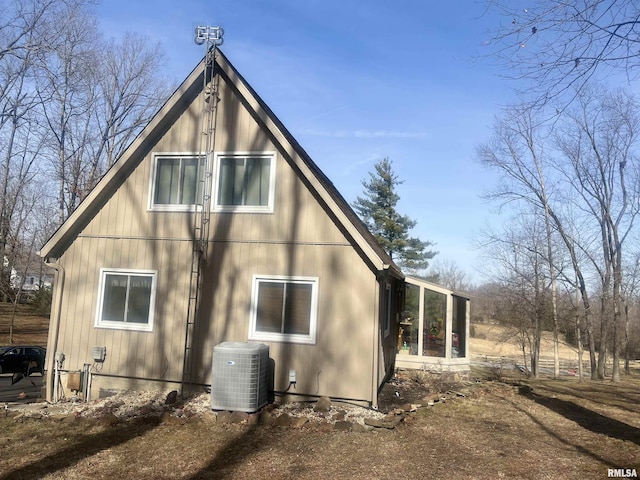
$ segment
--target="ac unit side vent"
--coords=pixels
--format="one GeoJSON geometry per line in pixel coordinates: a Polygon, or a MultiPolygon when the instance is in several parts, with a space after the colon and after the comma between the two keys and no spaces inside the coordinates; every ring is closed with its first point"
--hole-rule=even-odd
{"type": "Polygon", "coordinates": [[[269,395],[269,349],[268,345],[243,342],[223,342],[213,348],[212,371],[211,406],[212,410],[221,410],[240,411],[250,413],[258,410],[268,403],[269,395]]]}

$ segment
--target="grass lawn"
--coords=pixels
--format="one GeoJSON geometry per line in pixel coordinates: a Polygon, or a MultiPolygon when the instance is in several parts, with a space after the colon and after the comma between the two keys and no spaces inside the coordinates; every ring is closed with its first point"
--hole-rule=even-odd
{"type": "MultiPolygon", "coordinates": [[[[446,402],[420,408],[394,430],[379,429],[361,433],[325,428],[309,423],[300,428],[218,423],[210,412],[185,420],[152,416],[116,422],[71,416],[58,418],[0,417],[0,479],[175,479],[414,479],[488,479],[511,478],[550,479],[605,479],[609,468],[640,470],[640,374],[624,377],[621,383],[579,381],[574,377],[532,380],[513,371],[505,374],[501,381],[489,380],[495,372],[474,369],[469,380],[458,386],[444,385],[444,389],[460,389],[465,395],[449,397],[446,402]]],[[[409,381],[410,390],[395,394],[398,387],[392,383],[386,385],[383,394],[387,397],[420,402],[429,386],[409,381]]],[[[46,341],[46,319],[26,316],[19,324],[24,331],[45,332],[43,339],[28,341],[28,337],[20,337],[20,342],[42,344],[46,341]]],[[[0,313],[0,342],[4,341],[6,323],[0,313]]]]}
{"type": "Polygon", "coordinates": [[[519,387],[505,382],[481,381],[482,372],[475,372],[476,382],[465,384],[465,396],[420,409],[394,430],[377,430],[360,433],[323,429],[308,424],[300,428],[216,423],[211,413],[184,421],[164,421],[157,417],[137,418],[113,425],[93,419],[66,417],[62,419],[0,418],[0,479],[27,479],[134,478],[143,479],[266,478],[270,479],[379,478],[465,478],[490,479],[503,478],[562,479],[607,478],[607,468],[640,468],[640,381],[634,378],[617,385],[589,382],[579,383],[575,378],[560,380],[521,380],[519,387]]]}

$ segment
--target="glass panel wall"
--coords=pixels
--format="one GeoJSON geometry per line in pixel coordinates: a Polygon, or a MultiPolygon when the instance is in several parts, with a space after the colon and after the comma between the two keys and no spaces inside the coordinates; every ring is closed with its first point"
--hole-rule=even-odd
{"type": "Polygon", "coordinates": [[[427,357],[436,358],[465,358],[467,351],[467,321],[469,305],[469,300],[462,296],[458,296],[446,288],[417,279],[406,280],[405,287],[405,309],[402,313],[400,322],[398,326],[397,353],[401,356],[427,357]]]}
{"type": "Polygon", "coordinates": [[[447,309],[447,295],[424,288],[424,320],[423,343],[423,355],[428,356],[443,357],[445,356],[447,309]]]}
{"type": "Polygon", "coordinates": [[[416,285],[406,284],[405,297],[405,311],[403,312],[399,330],[398,354],[418,355],[419,349],[418,342],[419,338],[420,318],[420,287],[416,285]]]}
{"type": "Polygon", "coordinates": [[[454,358],[464,357],[466,350],[466,333],[467,301],[464,297],[453,296],[452,326],[452,330],[451,357],[454,358]]]}

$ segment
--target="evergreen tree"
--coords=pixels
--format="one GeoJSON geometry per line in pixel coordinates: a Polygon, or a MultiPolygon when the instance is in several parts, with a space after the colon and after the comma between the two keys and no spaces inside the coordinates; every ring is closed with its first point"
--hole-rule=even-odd
{"type": "Polygon", "coordinates": [[[429,261],[437,252],[426,249],[434,243],[427,241],[421,241],[418,237],[409,237],[409,231],[415,226],[417,222],[397,212],[396,206],[400,197],[396,192],[396,186],[403,183],[392,170],[392,162],[387,157],[375,165],[375,172],[370,172],[370,181],[362,181],[364,192],[363,196],[358,196],[352,206],[386,252],[402,267],[413,272],[427,268],[429,261]]]}

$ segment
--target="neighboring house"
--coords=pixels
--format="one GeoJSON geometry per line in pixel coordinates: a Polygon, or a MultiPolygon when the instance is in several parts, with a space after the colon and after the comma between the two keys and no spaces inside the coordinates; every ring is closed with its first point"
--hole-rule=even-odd
{"type": "Polygon", "coordinates": [[[194,217],[202,214],[194,205],[204,164],[198,161],[202,140],[202,108],[211,99],[202,79],[206,61],[199,64],[83,202],[40,251],[56,272],[46,365],[50,366],[47,381],[47,399],[52,399],[54,355],[65,353],[64,370],[79,370],[92,362],[93,347],[107,347],[104,362],[91,368],[91,397],[109,390],[153,388],[180,389],[185,378],[198,389],[211,383],[212,349],[222,342],[256,342],[268,344],[275,367],[274,390],[285,391],[289,386],[289,370],[296,370],[297,384],[288,392],[304,396],[327,396],[376,406],[378,390],[393,372],[397,341],[397,323],[403,308],[404,287],[403,274],[373,238],[338,191],[223,54],[218,51],[215,70],[219,78],[218,103],[215,115],[215,150],[212,159],[211,206],[198,314],[191,334],[187,333],[192,257],[197,229],[194,217]]]}
{"type": "MultiPolygon", "coordinates": [[[[34,292],[42,288],[51,288],[53,283],[54,275],[52,269],[44,263],[41,257],[36,255],[25,259],[20,259],[11,267],[10,274],[10,284],[12,289],[17,290],[21,288],[23,292],[34,292]]],[[[5,264],[9,263],[5,259],[5,264]]]]}

